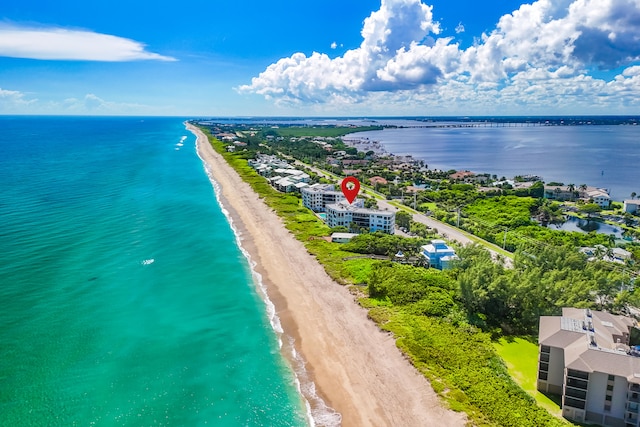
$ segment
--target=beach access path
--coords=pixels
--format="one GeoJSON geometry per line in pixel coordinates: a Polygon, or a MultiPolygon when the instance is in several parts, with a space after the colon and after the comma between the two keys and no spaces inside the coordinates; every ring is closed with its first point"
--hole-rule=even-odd
{"type": "MultiPolygon", "coordinates": [[[[256,264],[255,269],[262,277],[269,298],[274,304],[285,335],[294,339],[294,348],[304,357],[307,372],[324,402],[341,414],[343,426],[464,426],[467,415],[446,409],[427,381],[410,363],[396,347],[394,337],[378,328],[367,316],[366,310],[359,306],[347,288],[333,281],[306,248],[289,233],[278,216],[271,210],[210,145],[205,135],[197,128],[187,124],[188,129],[196,135],[198,151],[221,190],[222,205],[229,211],[235,226],[241,233],[242,245],[256,264]]],[[[302,383],[303,395],[310,384],[302,383]]],[[[318,404],[311,399],[312,413],[318,404]]],[[[325,425],[318,418],[315,425],[325,425]]],[[[292,358],[286,351],[284,357],[292,358]]]]}

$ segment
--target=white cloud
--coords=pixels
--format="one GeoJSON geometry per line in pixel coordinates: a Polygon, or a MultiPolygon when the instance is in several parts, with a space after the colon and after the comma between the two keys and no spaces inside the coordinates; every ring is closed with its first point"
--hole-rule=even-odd
{"type": "Polygon", "coordinates": [[[335,49],[337,48],[337,44],[336,42],[332,42],[330,46],[332,48],[330,49],[335,49]]]}
{"type": "Polygon", "coordinates": [[[29,106],[38,102],[38,99],[28,99],[26,95],[19,91],[9,90],[0,88],[0,112],[7,114],[11,114],[19,111],[29,106]]]}
{"type": "MultiPolygon", "coordinates": [[[[290,104],[329,105],[338,109],[345,105],[374,104],[371,100],[396,110],[430,107],[447,110],[453,108],[476,110],[481,114],[501,108],[516,110],[553,108],[557,110],[583,108],[587,111],[619,107],[637,106],[640,92],[640,0],[537,0],[501,17],[493,31],[481,35],[473,46],[462,50],[451,38],[438,37],[441,27],[433,20],[432,8],[418,0],[382,0],[380,8],[365,19],[361,33],[363,39],[360,46],[332,59],[325,54],[315,52],[310,56],[298,53],[272,64],[249,83],[237,89],[241,92],[260,94],[279,103],[290,104]],[[594,77],[589,72],[597,68],[603,70],[623,69],[621,73],[609,81],[594,77]]],[[[455,32],[465,31],[461,22],[455,32]]]]}
{"type": "Polygon", "coordinates": [[[456,35],[457,34],[459,34],[465,32],[465,28],[461,21],[455,28],[456,35]]]}
{"type": "Polygon", "coordinates": [[[130,39],[88,31],[56,28],[30,28],[6,25],[1,25],[0,30],[0,56],[45,60],[75,60],[116,62],[146,60],[175,61],[174,58],[147,51],[144,44],[130,39]]]}
{"type": "Polygon", "coordinates": [[[92,93],[87,94],[78,98],[68,98],[63,100],[34,98],[23,92],[0,88],[0,114],[41,114],[64,115],[135,115],[154,114],[165,115],[171,113],[171,106],[155,105],[147,105],[134,103],[120,102],[106,100],[92,93]]]}
{"type": "MultiPolygon", "coordinates": [[[[412,43],[425,40],[429,34],[436,34],[440,32],[439,24],[432,20],[432,8],[416,0],[382,0],[381,8],[366,18],[361,32],[363,40],[359,48],[347,51],[342,57],[331,59],[325,54],[315,52],[308,57],[302,53],[296,53],[288,58],[284,58],[271,65],[248,85],[237,88],[241,92],[254,92],[269,98],[278,98],[287,102],[325,102],[336,97],[344,100],[344,96],[357,99],[361,91],[393,90],[396,83],[403,87],[407,86],[406,82],[395,79],[391,72],[398,68],[392,66],[393,70],[383,71],[389,61],[394,60],[398,51],[404,51],[412,48],[412,43]]],[[[409,86],[421,85],[420,79],[430,84],[436,76],[427,70],[414,73],[414,79],[409,86]]]]}

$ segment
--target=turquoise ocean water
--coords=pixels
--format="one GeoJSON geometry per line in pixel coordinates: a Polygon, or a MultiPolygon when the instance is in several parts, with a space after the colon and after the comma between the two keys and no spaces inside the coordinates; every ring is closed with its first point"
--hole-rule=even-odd
{"type": "Polygon", "coordinates": [[[181,118],[108,118],[0,117],[0,426],[132,425],[300,426],[309,424],[294,374],[280,353],[279,342],[247,261],[238,247],[236,237],[216,200],[211,183],[195,150],[195,137],[184,128],[181,118]]]}

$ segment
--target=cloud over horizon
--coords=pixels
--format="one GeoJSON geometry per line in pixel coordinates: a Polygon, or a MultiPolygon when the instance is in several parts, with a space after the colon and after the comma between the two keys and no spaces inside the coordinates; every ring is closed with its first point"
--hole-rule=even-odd
{"type": "Polygon", "coordinates": [[[447,109],[453,105],[464,106],[470,110],[482,110],[488,106],[495,109],[497,103],[513,108],[543,109],[547,106],[600,109],[605,111],[612,106],[639,107],[640,100],[640,0],[537,0],[501,17],[491,32],[479,35],[474,45],[464,49],[451,37],[438,37],[441,32],[439,22],[434,20],[431,7],[418,0],[382,0],[380,8],[363,21],[361,46],[332,59],[326,54],[314,52],[309,56],[299,52],[271,64],[248,84],[237,88],[238,92],[258,94],[281,104],[318,104],[351,105],[374,100],[389,103],[447,109]],[[598,78],[598,72],[611,72],[609,79],[598,78]]]}
{"type": "Polygon", "coordinates": [[[165,61],[177,61],[174,58],[147,51],[144,44],[130,39],[83,30],[74,30],[59,28],[44,28],[25,27],[4,24],[0,26],[0,56],[16,58],[43,60],[97,61],[108,62],[120,62],[146,60],[165,61]]]}

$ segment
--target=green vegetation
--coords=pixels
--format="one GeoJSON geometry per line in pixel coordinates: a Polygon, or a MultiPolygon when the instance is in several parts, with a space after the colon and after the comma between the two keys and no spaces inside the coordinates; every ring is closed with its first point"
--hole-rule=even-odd
{"type": "MultiPolygon", "coordinates": [[[[567,425],[541,408],[509,375],[507,365],[517,379],[521,375],[532,380],[520,382],[535,397],[531,362],[537,355],[537,347],[520,342],[520,351],[527,353],[518,364],[515,354],[501,348],[508,365],[504,364],[491,341],[506,334],[535,335],[540,315],[558,315],[563,306],[586,307],[616,311],[629,302],[640,304],[640,297],[628,285],[631,277],[623,269],[605,262],[587,262],[586,257],[577,251],[578,246],[603,242],[611,246],[607,236],[588,234],[559,232],[538,226],[530,219],[537,214],[553,218],[559,212],[556,205],[530,196],[532,192],[519,196],[500,193],[489,196],[479,193],[470,184],[444,184],[439,191],[426,191],[418,197],[420,206],[427,206],[448,223],[456,223],[458,208],[462,227],[498,244],[505,244],[515,252],[513,268],[508,269],[492,260],[486,249],[473,245],[458,249],[460,259],[451,271],[442,271],[375,259],[380,257],[390,259],[399,249],[409,256],[417,254],[424,241],[376,233],[360,235],[347,244],[339,245],[323,239],[332,231],[302,205],[298,197],[277,192],[245,162],[260,146],[260,141],[249,141],[247,152],[227,153],[224,144],[211,138],[212,145],[242,177],[283,219],[285,225],[322,264],[330,276],[340,283],[353,286],[362,295],[361,304],[369,310],[369,315],[380,327],[393,333],[399,347],[431,382],[435,390],[453,409],[466,412],[476,426],[567,425]]],[[[431,237],[433,232],[409,219],[409,229],[422,237],[431,237]]],[[[283,144],[279,149],[295,151],[295,146],[283,144]]],[[[302,143],[309,153],[317,147],[302,143]]],[[[407,217],[400,214],[400,221],[405,225],[407,217]]]]}
{"type": "Polygon", "coordinates": [[[501,359],[496,354],[488,334],[481,333],[471,328],[457,327],[449,322],[426,316],[418,316],[399,311],[388,310],[386,314],[387,320],[381,327],[394,333],[398,338],[397,345],[408,354],[416,367],[429,378],[434,388],[449,404],[452,408],[465,411],[476,424],[490,426],[562,426],[568,423],[551,415],[545,410],[536,405],[535,400],[514,382],[501,359]]]}
{"type": "Polygon", "coordinates": [[[349,133],[358,132],[378,130],[382,130],[382,126],[351,127],[333,126],[305,126],[301,127],[295,126],[289,127],[280,127],[273,130],[272,134],[276,134],[285,137],[337,137],[349,134],[349,133]]]}
{"type": "Polygon", "coordinates": [[[561,414],[559,403],[551,399],[546,395],[538,391],[536,381],[537,376],[538,354],[539,350],[536,339],[532,337],[528,339],[517,337],[503,337],[493,343],[498,354],[504,361],[508,369],[509,373],[520,386],[528,393],[535,398],[539,405],[543,407],[553,414],[557,415],[561,414]]]}

